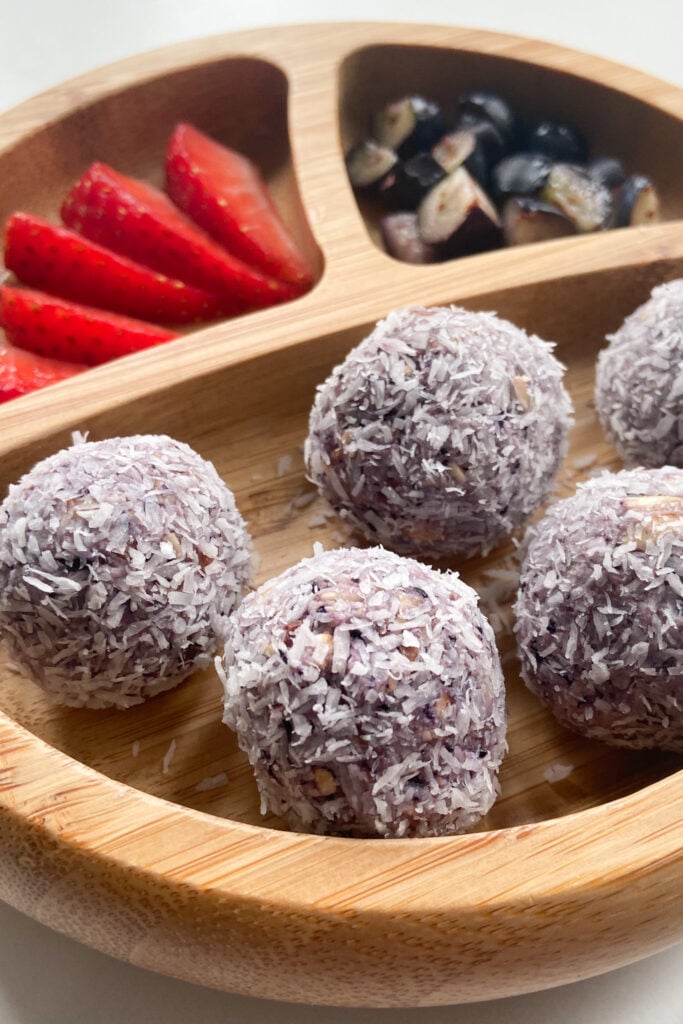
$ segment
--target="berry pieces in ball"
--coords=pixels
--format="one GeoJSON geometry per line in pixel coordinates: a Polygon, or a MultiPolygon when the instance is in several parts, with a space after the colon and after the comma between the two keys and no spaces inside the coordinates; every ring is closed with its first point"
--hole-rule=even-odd
{"type": "Polygon", "coordinates": [[[331,505],[367,539],[402,553],[436,558],[485,554],[527,519],[547,498],[567,448],[567,435],[571,420],[571,402],[563,384],[563,366],[552,356],[552,346],[492,314],[469,312],[461,308],[409,308],[394,311],[337,367],[318,390],[311,413],[305,456],[308,475],[331,505]]]}
{"type": "Polygon", "coordinates": [[[11,489],[0,509],[0,630],[15,662],[60,704],[95,708],[126,707],[176,685],[196,669],[208,665],[222,637],[226,618],[240,599],[250,573],[248,535],[231,493],[211,465],[189,447],[168,437],[148,435],[76,444],[41,461],[11,489]]]}
{"type": "Polygon", "coordinates": [[[556,503],[532,531],[522,569],[516,607],[516,631],[523,678],[561,723],[590,738],[629,748],[658,748],[683,752],[683,471],[672,466],[658,469],[638,469],[605,475],[582,484],[574,496],[556,503]]]}
{"type": "Polygon", "coordinates": [[[607,436],[625,464],[658,467],[665,465],[683,466],[683,278],[654,288],[650,298],[625,320],[617,332],[608,338],[609,345],[599,354],[597,363],[595,400],[597,413],[607,436]]]}
{"type": "Polygon", "coordinates": [[[504,683],[492,629],[478,609],[476,593],[453,574],[446,574],[379,548],[329,551],[305,560],[248,596],[230,621],[221,671],[225,690],[225,721],[234,731],[254,770],[263,809],[283,817],[294,830],[357,836],[397,837],[440,835],[465,831],[490,809],[497,795],[497,772],[506,749],[504,683]]]}

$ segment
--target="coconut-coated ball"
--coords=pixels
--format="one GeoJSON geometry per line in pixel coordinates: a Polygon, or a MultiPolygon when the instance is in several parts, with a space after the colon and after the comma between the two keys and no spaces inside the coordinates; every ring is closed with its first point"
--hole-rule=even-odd
{"type": "Polygon", "coordinates": [[[249,537],[232,495],[212,465],[185,444],[164,436],[144,435],[78,443],[43,460],[14,485],[0,508],[0,630],[15,662],[60,704],[93,708],[126,707],[177,684],[196,669],[210,664],[224,630],[226,618],[240,599],[250,574],[249,537]]]}
{"type": "Polygon", "coordinates": [[[609,473],[580,485],[576,494],[551,506],[544,518],[531,530],[515,608],[518,649],[524,681],[562,723],[585,736],[618,746],[683,751],[683,471],[674,466],[609,473]]]}
{"type": "Polygon", "coordinates": [[[598,355],[595,396],[596,411],[607,436],[625,464],[655,467],[666,465],[683,466],[683,278],[655,287],[650,298],[627,318],[616,333],[608,337],[608,346],[598,355]]]}
{"type": "Polygon", "coordinates": [[[225,722],[234,730],[253,767],[264,810],[280,815],[296,830],[347,835],[391,837],[439,835],[465,831],[490,809],[498,793],[497,772],[506,749],[504,683],[492,629],[477,607],[477,595],[454,574],[446,574],[379,548],[326,551],[303,561],[248,596],[230,621],[220,673],[224,682],[225,722]]]}
{"type": "Polygon", "coordinates": [[[401,553],[440,558],[486,553],[528,518],[545,501],[567,448],[567,435],[571,420],[571,402],[563,384],[563,366],[552,356],[552,345],[489,313],[477,313],[454,307],[411,307],[391,312],[318,389],[311,413],[305,455],[308,475],[332,506],[368,539],[401,553]]]}

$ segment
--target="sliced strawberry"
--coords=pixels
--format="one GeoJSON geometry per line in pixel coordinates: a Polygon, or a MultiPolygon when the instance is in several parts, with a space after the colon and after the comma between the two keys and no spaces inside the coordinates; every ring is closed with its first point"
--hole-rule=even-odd
{"type": "Polygon", "coordinates": [[[10,341],[18,347],[47,357],[94,365],[162,343],[177,337],[174,333],[140,321],[69,302],[33,290],[3,286],[0,290],[0,323],[10,341]]]}
{"type": "Polygon", "coordinates": [[[197,287],[217,293],[226,306],[232,304],[232,314],[271,305],[296,297],[297,288],[266,276],[225,251],[181,213],[165,195],[148,185],[125,176],[102,163],[94,163],[86,172],[68,194],[62,207],[62,217],[66,225],[86,237],[148,267],[197,287]]]}
{"type": "Polygon", "coordinates": [[[5,241],[5,265],[25,284],[64,298],[150,321],[177,324],[217,318],[221,313],[221,303],[217,296],[155,272],[86,239],[74,232],[27,213],[17,212],[7,221],[5,241]]]}
{"type": "Polygon", "coordinates": [[[42,388],[82,372],[87,367],[46,358],[13,347],[0,340],[0,402],[4,402],[42,388]]]}
{"type": "Polygon", "coordinates": [[[279,279],[299,286],[303,292],[312,284],[312,274],[291,235],[283,222],[255,165],[243,155],[214,141],[189,124],[178,124],[171,138],[166,157],[166,189],[173,201],[213,238],[242,260],[279,279]]]}

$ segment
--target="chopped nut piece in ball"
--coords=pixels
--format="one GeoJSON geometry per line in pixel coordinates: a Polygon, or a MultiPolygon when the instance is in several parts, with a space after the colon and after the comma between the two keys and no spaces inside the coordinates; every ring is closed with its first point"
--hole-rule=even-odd
{"type": "Polygon", "coordinates": [[[452,573],[445,574],[379,548],[327,551],[305,560],[250,594],[230,620],[223,661],[217,663],[225,686],[225,722],[235,730],[255,772],[263,809],[281,815],[294,829],[357,836],[425,836],[464,832],[489,810],[497,794],[497,771],[506,750],[504,684],[492,629],[477,607],[476,593],[452,573]]]}
{"type": "Polygon", "coordinates": [[[249,575],[249,538],[231,492],[211,465],[186,445],[164,436],[146,435],[79,443],[42,460],[11,489],[0,509],[0,629],[15,661],[60,704],[95,708],[129,706],[176,685],[197,668],[208,665],[222,637],[226,618],[240,599],[249,575]]]}
{"type": "Polygon", "coordinates": [[[331,505],[367,538],[402,553],[438,557],[468,556],[489,551],[529,517],[546,500],[566,451],[572,404],[562,382],[564,367],[552,356],[552,346],[492,314],[470,312],[463,309],[411,307],[392,312],[319,387],[311,413],[305,456],[308,474],[331,505]]]}
{"type": "Polygon", "coordinates": [[[625,747],[683,750],[683,471],[671,466],[658,469],[639,469],[601,476],[582,484],[574,496],[556,503],[530,533],[516,604],[516,629],[523,679],[562,723],[590,738],[625,747]]]}
{"type": "Polygon", "coordinates": [[[599,354],[597,363],[595,400],[597,413],[607,435],[625,464],[654,467],[666,465],[683,466],[683,278],[656,287],[649,299],[627,318],[616,333],[608,337],[608,346],[599,354]]]}

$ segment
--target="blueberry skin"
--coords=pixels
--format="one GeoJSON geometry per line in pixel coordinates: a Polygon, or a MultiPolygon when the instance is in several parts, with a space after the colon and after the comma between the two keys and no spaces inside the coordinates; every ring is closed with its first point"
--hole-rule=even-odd
{"type": "Polygon", "coordinates": [[[659,200],[652,181],[644,175],[635,174],[626,179],[619,193],[615,211],[614,222],[614,227],[625,227],[659,221],[659,200]]]}
{"type": "Polygon", "coordinates": [[[578,163],[585,163],[588,155],[588,149],[586,141],[581,133],[571,124],[549,120],[541,120],[531,130],[527,139],[527,149],[544,154],[559,162],[578,163]]]}
{"type": "Polygon", "coordinates": [[[400,158],[405,159],[421,152],[428,151],[444,133],[446,129],[445,121],[440,106],[434,102],[417,97],[413,98],[413,109],[415,113],[415,127],[413,131],[398,148],[398,154],[400,158]]]}
{"type": "Polygon", "coordinates": [[[456,130],[465,129],[473,133],[477,147],[481,149],[488,168],[487,177],[493,168],[508,152],[508,144],[503,136],[494,124],[490,121],[473,115],[465,114],[457,121],[456,130]]]}
{"type": "Polygon", "coordinates": [[[415,210],[427,192],[447,175],[439,163],[429,153],[420,153],[397,165],[385,178],[378,189],[378,196],[388,210],[415,210]]]}
{"type": "Polygon", "coordinates": [[[626,172],[622,164],[618,159],[606,156],[597,158],[590,162],[587,169],[589,174],[592,179],[607,188],[611,190],[621,187],[626,180],[627,176],[626,172]]]}
{"type": "Polygon", "coordinates": [[[491,121],[508,146],[515,144],[518,140],[520,132],[520,124],[517,114],[507,100],[497,94],[482,90],[475,90],[462,94],[459,98],[459,110],[461,115],[491,121]]]}
{"type": "Polygon", "coordinates": [[[546,184],[552,167],[552,160],[544,154],[536,153],[517,153],[503,159],[497,164],[492,173],[492,190],[495,197],[498,201],[503,201],[509,197],[520,196],[532,196],[539,192],[546,184]]]}

